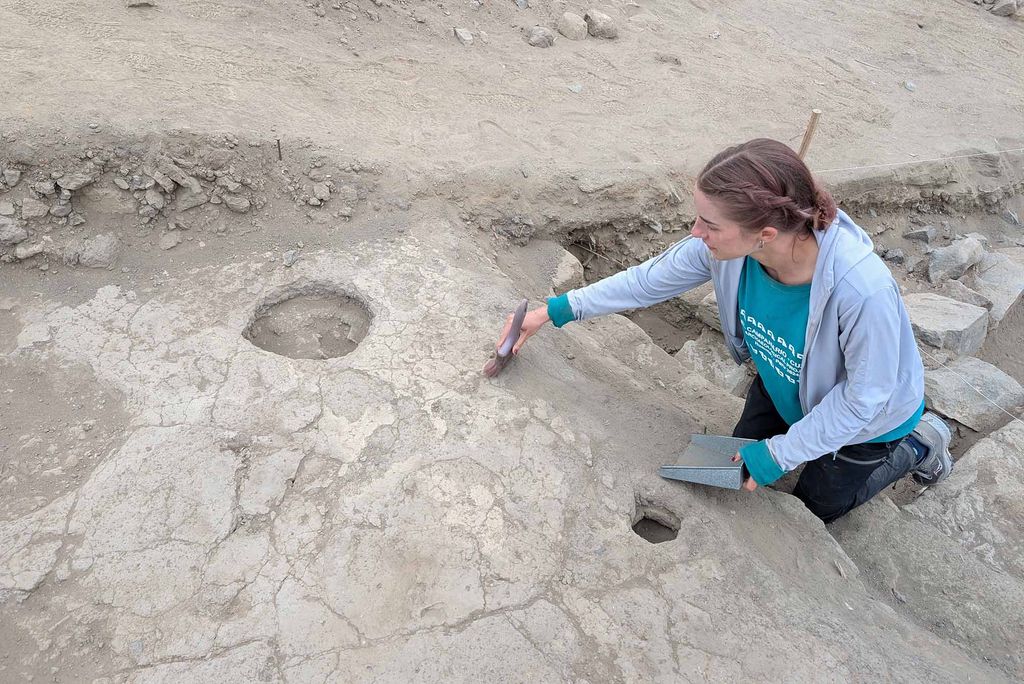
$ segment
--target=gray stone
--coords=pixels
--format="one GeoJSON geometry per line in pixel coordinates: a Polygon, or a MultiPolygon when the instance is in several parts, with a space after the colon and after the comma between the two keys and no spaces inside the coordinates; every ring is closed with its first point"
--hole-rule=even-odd
{"type": "Polygon", "coordinates": [[[135,174],[129,180],[129,188],[134,191],[137,190],[147,190],[154,186],[155,180],[148,176],[135,174]]]}
{"type": "Polygon", "coordinates": [[[0,216],[13,216],[15,212],[15,208],[12,202],[8,200],[0,200],[0,216]]]}
{"type": "Polygon", "coordinates": [[[16,169],[5,169],[3,172],[3,178],[4,182],[8,187],[12,188],[18,184],[21,178],[21,171],[16,169]]]}
{"type": "Polygon", "coordinates": [[[298,261],[299,257],[299,250],[294,249],[284,252],[282,260],[283,264],[286,268],[290,268],[292,266],[298,261]]]}
{"type": "Polygon", "coordinates": [[[242,190],[242,184],[227,176],[222,176],[217,179],[217,184],[231,193],[236,193],[242,190]]]}
{"type": "Polygon", "coordinates": [[[926,227],[906,231],[902,236],[907,239],[920,241],[928,244],[935,238],[936,229],[932,226],[924,226],[926,227]]]}
{"type": "Polygon", "coordinates": [[[904,300],[912,325],[914,333],[921,342],[936,348],[949,350],[959,355],[972,354],[978,351],[984,343],[988,325],[988,311],[983,308],[964,303],[932,293],[917,293],[904,296],[904,300]]]}
{"type": "Polygon", "coordinates": [[[153,180],[165,191],[163,192],[171,193],[175,190],[176,184],[170,177],[158,170],[154,170],[151,174],[153,180]]]}
{"type": "Polygon", "coordinates": [[[145,202],[157,210],[163,209],[165,205],[165,199],[161,192],[155,188],[151,188],[145,191],[145,202]]]}
{"type": "Polygon", "coordinates": [[[529,29],[527,33],[527,41],[529,45],[541,48],[548,48],[553,46],[556,37],[554,32],[547,28],[539,25],[529,29]]]}
{"type": "Polygon", "coordinates": [[[198,180],[187,173],[171,161],[165,159],[158,162],[156,170],[168,177],[180,186],[189,188],[194,192],[201,191],[201,186],[198,180]]]}
{"type": "Polygon", "coordinates": [[[313,195],[322,202],[327,201],[330,197],[330,187],[325,183],[321,182],[319,183],[315,183],[313,187],[313,195]]]}
{"type": "Polygon", "coordinates": [[[69,217],[69,225],[76,227],[85,223],[86,222],[85,218],[81,214],[73,212],[69,217]]]}
{"type": "Polygon", "coordinates": [[[51,179],[47,179],[33,184],[32,189],[37,193],[44,196],[49,196],[56,193],[56,183],[51,179]]]}
{"type": "Polygon", "coordinates": [[[20,222],[12,218],[4,216],[0,216],[0,245],[5,246],[11,246],[20,243],[28,238],[28,233],[20,222]]]}
{"type": "Polygon", "coordinates": [[[885,255],[885,259],[895,264],[902,264],[905,262],[906,258],[905,254],[902,249],[896,248],[887,251],[885,255]]]}
{"type": "Polygon", "coordinates": [[[73,210],[71,203],[66,201],[57,201],[49,210],[50,214],[56,217],[62,218],[71,214],[73,210]]]}
{"type": "Polygon", "coordinates": [[[130,186],[127,180],[123,178],[118,176],[113,179],[114,184],[119,188],[126,191],[130,189],[130,186]]]}
{"type": "Polygon", "coordinates": [[[1024,388],[1014,379],[996,367],[974,357],[962,357],[951,362],[945,366],[925,372],[925,398],[929,407],[978,432],[988,432],[1005,423],[1008,419],[1007,412],[1013,412],[1024,404],[1024,388]]]}
{"type": "Polygon", "coordinates": [[[993,306],[993,302],[985,296],[971,289],[962,282],[958,280],[949,280],[944,283],[939,291],[944,296],[949,297],[958,301],[991,310],[993,306]]]}
{"type": "Polygon", "coordinates": [[[954,242],[946,247],[937,249],[931,252],[929,259],[928,279],[931,283],[936,284],[948,279],[957,279],[964,275],[967,269],[979,262],[985,253],[983,243],[974,236],[970,236],[954,242]]]}
{"type": "Polygon", "coordinates": [[[47,236],[41,240],[32,244],[21,243],[15,247],[15,258],[19,260],[26,260],[45,252],[47,248],[53,241],[47,236]]]}
{"type": "Polygon", "coordinates": [[[720,313],[715,292],[713,290],[703,298],[698,305],[697,316],[703,323],[722,333],[722,328],[720,318],[720,313]]]}
{"type": "Polygon", "coordinates": [[[473,44],[473,37],[471,32],[467,29],[458,27],[453,29],[454,34],[460,43],[467,46],[473,44]]]}
{"type": "Polygon", "coordinates": [[[570,12],[565,12],[560,17],[557,24],[557,29],[562,35],[571,40],[584,40],[588,34],[588,26],[586,21],[580,15],[570,12]]]}
{"type": "Polygon", "coordinates": [[[178,211],[186,211],[202,205],[209,201],[209,196],[200,189],[197,191],[190,187],[183,187],[175,193],[176,203],[176,207],[178,211]]]}
{"type": "Polygon", "coordinates": [[[690,369],[700,374],[715,385],[736,396],[744,396],[755,374],[749,364],[740,365],[735,362],[727,350],[725,341],[721,333],[704,329],[696,340],[687,341],[675,355],[678,360],[690,369]]]}
{"type": "Polygon", "coordinates": [[[108,268],[112,266],[117,257],[120,245],[118,239],[112,234],[101,234],[86,240],[78,260],[81,265],[92,268],[108,268]]]}
{"type": "Polygon", "coordinates": [[[529,7],[529,1],[527,0],[515,0],[516,5],[520,9],[528,9],[529,7]]]}
{"type": "Polygon", "coordinates": [[[1024,248],[1016,247],[998,250],[985,254],[972,273],[968,275],[967,280],[971,287],[984,296],[992,301],[991,317],[994,325],[998,325],[1012,307],[1016,305],[1024,292],[1024,248]]]}
{"type": "Polygon", "coordinates": [[[618,37],[618,27],[610,16],[602,12],[594,10],[590,10],[583,16],[588,27],[588,33],[595,38],[614,39],[618,37]]]}
{"type": "Polygon", "coordinates": [[[1016,0],[997,0],[989,11],[994,15],[997,16],[1009,17],[1015,15],[1018,9],[1016,0]]]}
{"type": "Polygon", "coordinates": [[[160,237],[158,245],[161,250],[170,250],[182,242],[182,233],[177,230],[172,230],[165,233],[160,237]]]}
{"type": "Polygon", "coordinates": [[[231,210],[238,213],[246,213],[250,208],[251,204],[249,199],[243,196],[227,194],[221,197],[224,204],[231,210]]]}
{"type": "Polygon", "coordinates": [[[56,184],[63,189],[70,191],[78,190],[94,182],[99,176],[101,172],[95,165],[89,163],[71,173],[66,174],[57,179],[56,184]]]}
{"type": "Polygon", "coordinates": [[[25,198],[22,202],[22,218],[27,219],[40,218],[47,215],[49,211],[49,206],[45,203],[39,200],[32,198],[25,198]]]}
{"type": "Polygon", "coordinates": [[[1011,210],[1006,210],[1002,215],[1003,220],[1009,224],[1015,226],[1021,226],[1021,220],[1018,214],[1011,210]]]}
{"type": "Polygon", "coordinates": [[[584,284],[584,268],[578,259],[571,253],[563,249],[562,254],[552,276],[551,283],[553,291],[558,295],[572,289],[580,287],[584,284]]]}
{"type": "Polygon", "coordinates": [[[957,462],[952,474],[938,487],[930,488],[903,509],[916,518],[927,522],[959,544],[961,550],[977,558],[987,567],[1024,581],[1024,503],[1024,425],[1016,421],[1011,422],[973,445],[957,462]]]}

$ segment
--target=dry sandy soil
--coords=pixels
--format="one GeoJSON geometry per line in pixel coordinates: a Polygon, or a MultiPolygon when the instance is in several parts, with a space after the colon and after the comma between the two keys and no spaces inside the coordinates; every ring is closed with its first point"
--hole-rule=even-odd
{"type": "MultiPolygon", "coordinates": [[[[696,294],[640,313],[543,332],[497,381],[479,375],[506,311],[522,296],[534,300],[634,264],[680,238],[693,219],[688,189],[704,160],[726,145],[761,135],[797,145],[812,106],[824,111],[807,161],[875,240],[908,293],[941,291],[926,276],[929,250],[975,232],[1009,265],[1024,244],[1024,21],[957,0],[892,2],[615,2],[592,7],[610,15],[620,35],[531,47],[525,32],[591,6],[548,1],[428,3],[383,0],[235,2],[155,0],[151,5],[0,1],[0,321],[0,681],[338,681],[1019,681],[1024,675],[1024,536],[1024,431],[1008,417],[977,431],[956,423],[957,477],[928,491],[906,484],[827,529],[780,487],[746,494],[687,487],[655,476],[695,432],[728,433],[743,402],[672,353],[711,328],[696,294]],[[904,236],[926,225],[936,228],[932,246],[904,236]]],[[[1017,301],[974,353],[1024,383],[1024,307],[1017,301]]]]}

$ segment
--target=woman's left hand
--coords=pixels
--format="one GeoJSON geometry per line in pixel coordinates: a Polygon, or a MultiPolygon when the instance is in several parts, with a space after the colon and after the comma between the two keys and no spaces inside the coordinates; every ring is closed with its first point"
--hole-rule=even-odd
{"type": "MultiPolygon", "coordinates": [[[[751,492],[755,490],[758,486],[757,482],[753,480],[753,477],[749,477],[743,482],[742,489],[751,492]]],[[[731,462],[738,462],[743,461],[739,453],[737,453],[732,457],[731,462]]]]}

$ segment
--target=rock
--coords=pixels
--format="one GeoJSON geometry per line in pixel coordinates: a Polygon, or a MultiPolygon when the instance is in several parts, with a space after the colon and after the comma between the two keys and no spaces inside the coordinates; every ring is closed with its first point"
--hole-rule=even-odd
{"type": "Polygon", "coordinates": [[[169,178],[178,185],[197,193],[203,191],[200,182],[195,178],[191,176],[171,161],[165,159],[158,162],[156,170],[169,178]]]}
{"type": "Polygon", "coordinates": [[[658,52],[654,54],[656,62],[679,66],[681,65],[681,59],[675,55],[667,53],[658,52]]]}
{"type": "Polygon", "coordinates": [[[156,3],[152,0],[126,0],[126,6],[129,8],[149,8],[156,7],[156,3]]]}
{"type": "Polygon", "coordinates": [[[251,204],[249,199],[243,196],[227,194],[221,197],[224,204],[231,210],[238,213],[246,213],[250,208],[251,204]]]}
{"type": "Polygon", "coordinates": [[[721,325],[719,308],[718,308],[716,295],[713,290],[703,298],[698,305],[697,316],[702,322],[720,332],[722,331],[721,325]]]}
{"type": "Polygon", "coordinates": [[[1024,388],[1013,378],[994,366],[974,357],[961,357],[942,367],[925,371],[925,398],[929,407],[978,432],[989,432],[1008,421],[1007,412],[1013,412],[1024,404],[1024,388]],[[983,396],[973,389],[971,385],[982,392],[983,396]]]}
{"type": "Polygon", "coordinates": [[[529,29],[527,33],[527,43],[533,47],[546,48],[553,46],[555,39],[555,33],[545,27],[537,25],[529,29]]]}
{"type": "Polygon", "coordinates": [[[566,12],[558,19],[557,28],[562,35],[571,40],[584,40],[588,34],[588,26],[586,21],[580,15],[570,12],[566,12]]]}
{"type": "Polygon", "coordinates": [[[328,200],[330,197],[330,187],[325,183],[321,182],[319,183],[315,183],[313,187],[313,195],[322,202],[328,200]]]}
{"type": "Polygon", "coordinates": [[[92,268],[110,268],[116,259],[119,249],[119,240],[112,234],[102,234],[86,240],[78,260],[81,265],[92,268]]]}
{"type": "Polygon", "coordinates": [[[958,280],[949,280],[944,283],[940,290],[941,294],[961,302],[988,309],[992,309],[993,303],[990,299],[966,286],[965,284],[958,280]]]}
{"type": "Polygon", "coordinates": [[[529,0],[515,0],[515,3],[519,9],[524,10],[529,8],[529,0]]]}
{"type": "Polygon", "coordinates": [[[903,86],[907,91],[912,92],[916,91],[917,86],[914,82],[909,80],[902,81],[903,86]]]}
{"type": "Polygon", "coordinates": [[[14,169],[5,169],[3,172],[3,179],[5,184],[11,189],[19,183],[22,174],[20,170],[14,169]]]}
{"type": "Polygon", "coordinates": [[[1015,15],[1018,9],[1016,0],[997,0],[993,6],[988,10],[994,15],[1008,17],[1015,15]]]}
{"type": "Polygon", "coordinates": [[[152,187],[155,183],[154,179],[148,176],[135,174],[129,180],[129,187],[132,191],[139,190],[146,190],[152,187]]]}
{"type": "Polygon", "coordinates": [[[299,250],[295,249],[286,251],[283,255],[283,265],[287,268],[289,268],[296,263],[299,257],[299,250]]]}
{"type": "Polygon", "coordinates": [[[607,39],[614,39],[618,37],[618,28],[610,16],[599,11],[594,10],[590,10],[583,16],[588,28],[588,32],[592,37],[607,39]]]}
{"type": "Polygon", "coordinates": [[[972,354],[980,349],[987,333],[988,321],[988,311],[983,308],[964,303],[932,293],[907,294],[904,298],[915,336],[922,342],[933,347],[949,350],[959,355],[972,354]]]}
{"type": "Polygon", "coordinates": [[[76,213],[72,213],[69,218],[69,225],[76,227],[85,223],[85,218],[80,214],[76,213]]]}
{"type": "Polygon", "coordinates": [[[1018,214],[1011,210],[1006,210],[1002,215],[1003,220],[1007,223],[1014,226],[1021,226],[1021,220],[1018,214]]]}
{"type": "Polygon", "coordinates": [[[155,182],[160,185],[163,190],[168,193],[171,193],[175,190],[176,184],[169,176],[155,169],[151,174],[152,177],[155,182]]]}
{"type": "Polygon", "coordinates": [[[13,246],[27,239],[29,234],[18,220],[4,216],[0,216],[0,246],[13,246]]]}
{"type": "Polygon", "coordinates": [[[160,237],[158,245],[161,250],[170,250],[182,242],[182,233],[177,230],[172,230],[165,233],[160,237]]]}
{"type": "Polygon", "coordinates": [[[921,241],[928,245],[935,238],[936,229],[932,226],[927,226],[911,230],[904,232],[903,237],[907,239],[921,241]]]}
{"type": "Polygon", "coordinates": [[[163,209],[165,205],[165,199],[161,192],[154,188],[151,188],[145,191],[145,202],[157,210],[163,209]]]}
{"type": "Polygon", "coordinates": [[[71,214],[73,210],[71,203],[66,201],[57,201],[49,210],[50,214],[56,217],[62,218],[71,214]]]}
{"type": "Polygon", "coordinates": [[[126,191],[130,189],[129,184],[127,180],[121,177],[115,177],[113,180],[114,184],[119,188],[126,191]]]}
{"type": "Polygon", "coordinates": [[[231,193],[238,193],[242,188],[240,183],[229,177],[226,176],[222,176],[217,179],[217,184],[231,193]]]}
{"type": "Polygon", "coordinates": [[[202,205],[209,201],[209,196],[200,189],[198,191],[190,187],[183,187],[175,193],[176,201],[176,207],[178,211],[186,211],[202,205]]]}
{"type": "Polygon", "coordinates": [[[467,46],[473,44],[473,37],[471,32],[464,28],[454,28],[453,30],[454,34],[460,43],[467,46]]]}
{"type": "Polygon", "coordinates": [[[1024,248],[1008,248],[985,254],[967,280],[971,287],[983,296],[992,301],[991,317],[993,324],[997,325],[1020,299],[1024,290],[1024,248]]]}
{"type": "Polygon", "coordinates": [[[572,289],[580,287],[584,284],[584,270],[582,265],[578,259],[570,252],[564,250],[552,276],[551,282],[553,291],[558,295],[572,289]]]}
{"type": "Polygon", "coordinates": [[[896,248],[887,251],[884,258],[889,261],[896,264],[903,264],[906,259],[905,254],[902,249],[896,248]]]}
{"type": "Polygon", "coordinates": [[[321,200],[315,197],[310,197],[307,201],[307,203],[311,206],[320,206],[323,204],[321,200]]]}
{"type": "Polygon", "coordinates": [[[991,568],[1019,579],[1024,579],[1024,529],[1021,525],[1024,512],[1024,425],[1013,421],[974,444],[957,462],[956,467],[941,487],[930,488],[903,509],[910,514],[933,525],[991,568]]]}
{"type": "Polygon", "coordinates": [[[56,185],[53,180],[47,179],[49,180],[40,181],[32,185],[32,189],[37,193],[44,196],[49,196],[56,193],[56,185]]]}
{"type": "Polygon", "coordinates": [[[18,245],[15,250],[15,258],[19,260],[26,260],[44,252],[53,241],[47,236],[38,242],[28,245],[23,243],[18,245]]]}
{"type": "Polygon", "coordinates": [[[25,198],[22,202],[22,218],[27,219],[39,218],[47,215],[50,208],[47,204],[39,200],[32,198],[25,198]]]}
{"type": "Polygon", "coordinates": [[[929,259],[928,279],[931,283],[936,284],[947,279],[958,279],[972,266],[979,262],[984,254],[984,245],[975,237],[971,236],[954,242],[946,247],[937,249],[931,252],[929,259]]]}
{"type": "Polygon", "coordinates": [[[15,212],[15,208],[12,202],[8,200],[2,200],[0,203],[0,216],[13,216],[15,212]]]}
{"type": "Polygon", "coordinates": [[[85,165],[81,168],[71,173],[62,176],[56,180],[56,185],[66,190],[71,191],[78,190],[94,182],[99,176],[101,172],[95,165],[90,163],[85,165]]]}
{"type": "Polygon", "coordinates": [[[755,373],[748,365],[738,365],[732,358],[727,349],[721,333],[704,329],[696,340],[687,341],[674,356],[686,366],[735,396],[744,396],[755,373]]]}

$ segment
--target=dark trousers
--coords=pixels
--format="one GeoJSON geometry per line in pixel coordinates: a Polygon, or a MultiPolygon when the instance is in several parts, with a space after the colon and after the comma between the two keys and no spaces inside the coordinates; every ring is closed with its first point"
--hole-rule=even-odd
{"type": "MultiPolygon", "coordinates": [[[[827,454],[806,463],[793,492],[814,514],[826,523],[833,521],[871,498],[880,491],[908,473],[916,465],[913,450],[909,448],[897,448],[902,440],[883,443],[866,443],[844,446],[835,454],[827,454]]],[[[779,414],[758,376],[750,387],[742,414],[733,432],[734,437],[761,440],[787,432],[789,427],[779,414]]]]}

